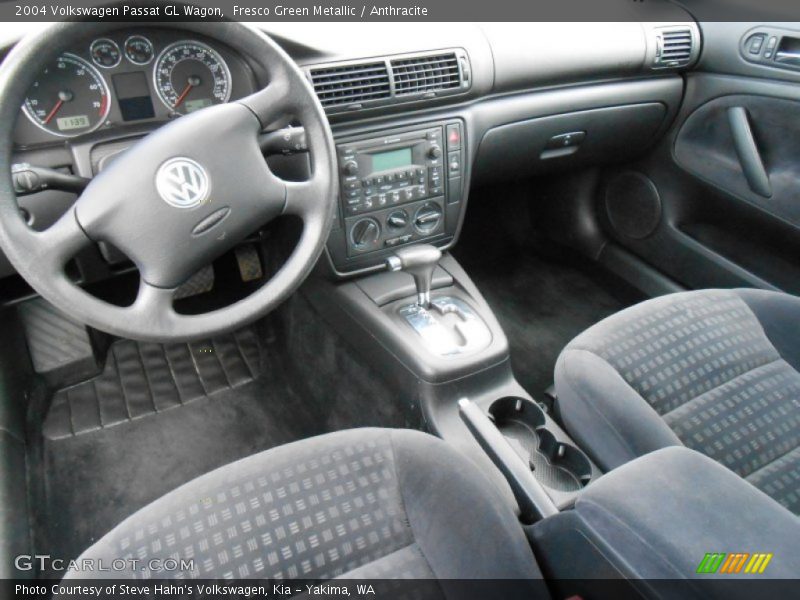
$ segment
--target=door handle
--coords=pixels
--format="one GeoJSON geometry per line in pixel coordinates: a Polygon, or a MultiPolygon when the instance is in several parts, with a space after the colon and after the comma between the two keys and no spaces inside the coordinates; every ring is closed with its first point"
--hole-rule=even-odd
{"type": "Polygon", "coordinates": [[[753,135],[746,109],[740,106],[735,107],[729,107],[727,111],[735,148],[743,172],[749,186],[752,191],[766,198],[770,198],[772,194],[771,184],[753,135]]]}

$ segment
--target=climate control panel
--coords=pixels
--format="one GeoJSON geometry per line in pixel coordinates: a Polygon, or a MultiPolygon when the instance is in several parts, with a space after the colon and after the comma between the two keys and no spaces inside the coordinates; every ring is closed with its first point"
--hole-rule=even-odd
{"type": "Polygon", "coordinates": [[[370,257],[380,262],[381,256],[397,246],[424,240],[430,242],[454,234],[462,192],[462,169],[465,146],[462,139],[464,132],[463,121],[451,120],[409,128],[337,139],[337,153],[340,183],[339,217],[328,245],[329,252],[337,269],[345,270],[349,267],[368,266],[370,257]]]}

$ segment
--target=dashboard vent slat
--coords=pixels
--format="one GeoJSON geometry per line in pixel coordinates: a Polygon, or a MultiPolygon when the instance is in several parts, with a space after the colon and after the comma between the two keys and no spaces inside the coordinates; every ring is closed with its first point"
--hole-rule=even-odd
{"type": "Polygon", "coordinates": [[[456,53],[447,53],[409,58],[396,59],[391,61],[396,96],[457,89],[462,85],[456,53]]]}
{"type": "Polygon", "coordinates": [[[391,90],[388,70],[385,61],[368,63],[312,68],[310,74],[313,86],[321,103],[325,107],[360,103],[366,101],[390,98],[391,90]]]}
{"type": "Polygon", "coordinates": [[[305,71],[323,107],[329,114],[375,108],[409,102],[425,102],[444,96],[466,93],[472,86],[471,65],[464,49],[440,49],[419,53],[374,57],[308,66],[305,71]]]}
{"type": "Polygon", "coordinates": [[[676,28],[674,29],[666,29],[660,33],[660,51],[656,58],[656,66],[667,66],[672,67],[683,66],[689,63],[692,57],[693,47],[693,37],[690,28],[676,28]]]}

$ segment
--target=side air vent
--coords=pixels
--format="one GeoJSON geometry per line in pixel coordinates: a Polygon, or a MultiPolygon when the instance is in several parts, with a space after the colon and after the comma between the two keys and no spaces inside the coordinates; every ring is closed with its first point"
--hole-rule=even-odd
{"type": "Polygon", "coordinates": [[[462,81],[457,57],[455,53],[448,53],[424,56],[396,59],[391,61],[391,65],[394,82],[395,93],[398,96],[455,89],[461,88],[462,81]]]}
{"type": "Polygon", "coordinates": [[[657,33],[656,46],[656,54],[653,66],[655,68],[671,68],[685,66],[691,62],[693,56],[694,44],[694,38],[692,30],[688,27],[681,27],[677,28],[671,28],[662,30],[657,33]]]}
{"type": "Polygon", "coordinates": [[[385,60],[367,63],[314,68],[309,71],[314,90],[324,108],[356,104],[362,104],[366,102],[391,98],[391,88],[388,70],[385,60]]]}

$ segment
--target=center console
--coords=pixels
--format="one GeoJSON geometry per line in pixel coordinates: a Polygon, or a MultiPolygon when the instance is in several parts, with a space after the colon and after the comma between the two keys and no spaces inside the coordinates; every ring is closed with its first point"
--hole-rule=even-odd
{"type": "Polygon", "coordinates": [[[337,153],[340,181],[338,216],[328,243],[328,253],[337,272],[345,274],[376,268],[395,248],[423,241],[442,247],[452,241],[456,233],[463,204],[465,151],[464,124],[459,118],[396,129],[337,137],[337,153]]]}

